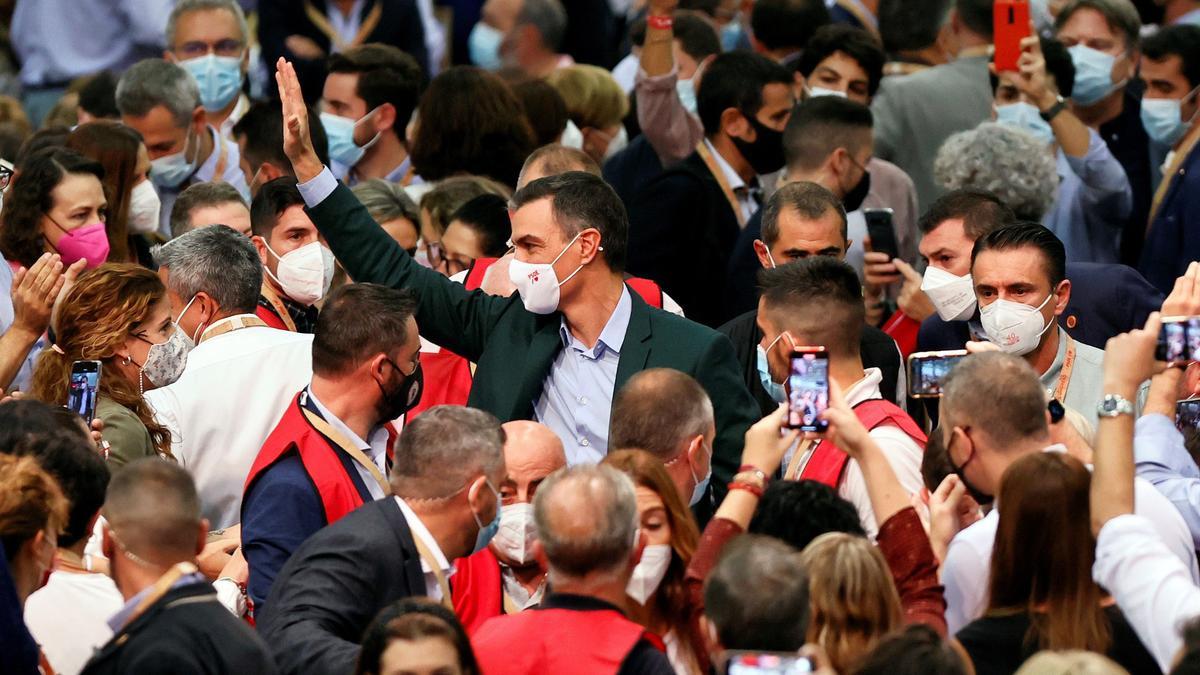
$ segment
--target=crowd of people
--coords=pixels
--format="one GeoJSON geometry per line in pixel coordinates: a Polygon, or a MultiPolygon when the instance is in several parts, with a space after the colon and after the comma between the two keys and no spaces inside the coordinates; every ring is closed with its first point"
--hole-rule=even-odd
{"type": "Polygon", "coordinates": [[[1200,0],[9,0],[0,18],[0,290],[0,673],[458,674],[609,673],[659,675],[1200,673],[1200,348],[1200,0]]]}

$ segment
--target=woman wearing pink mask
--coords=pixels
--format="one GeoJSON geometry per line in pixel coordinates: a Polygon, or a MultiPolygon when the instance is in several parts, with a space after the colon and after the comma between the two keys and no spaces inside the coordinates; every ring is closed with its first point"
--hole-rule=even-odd
{"type": "Polygon", "coordinates": [[[19,266],[30,267],[45,251],[61,254],[64,267],[85,258],[88,268],[94,268],[107,260],[110,250],[105,225],[108,205],[102,181],[104,170],[99,164],[67,148],[56,147],[41,150],[26,160],[6,196],[0,216],[0,252],[14,269],[19,266]]]}

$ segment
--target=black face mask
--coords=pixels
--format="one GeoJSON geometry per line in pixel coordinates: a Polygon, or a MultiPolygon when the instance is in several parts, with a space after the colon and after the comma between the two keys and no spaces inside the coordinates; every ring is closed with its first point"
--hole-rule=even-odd
{"type": "Polygon", "coordinates": [[[783,168],[786,160],[783,147],[783,133],[767,127],[757,120],[755,116],[744,112],[743,116],[750,122],[756,133],[756,140],[752,142],[747,142],[737,137],[730,137],[738,150],[758,175],[764,175],[776,172],[783,168]]]}
{"type": "MultiPolygon", "coordinates": [[[[950,443],[945,444],[945,450],[947,462],[955,474],[959,477],[967,491],[976,502],[981,505],[991,504],[995,499],[994,495],[988,495],[972,485],[966,476],[964,469],[966,463],[960,466],[955,464],[950,451],[951,439],[950,443]]],[[[970,459],[966,461],[969,463],[970,459]]]]}
{"type": "MultiPolygon", "coordinates": [[[[407,413],[419,403],[423,389],[423,372],[419,362],[413,373],[405,376],[397,387],[389,393],[383,386],[377,382],[382,394],[380,414],[383,422],[389,422],[398,418],[407,413]]],[[[403,372],[397,365],[387,358],[388,363],[399,373],[403,372]]]]}
{"type": "Polygon", "coordinates": [[[846,195],[843,199],[843,205],[846,212],[848,213],[859,210],[869,193],[871,184],[870,175],[869,171],[864,171],[862,177],[855,186],[846,195]]]}

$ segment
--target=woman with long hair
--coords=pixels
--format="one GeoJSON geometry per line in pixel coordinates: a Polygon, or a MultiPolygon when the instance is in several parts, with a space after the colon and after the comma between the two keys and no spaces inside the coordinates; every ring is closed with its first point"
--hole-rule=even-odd
{"type": "Polygon", "coordinates": [[[78,360],[98,360],[102,365],[95,416],[104,422],[104,438],[110,444],[109,461],[117,466],[150,455],[171,456],[168,430],[157,422],[142,392],[174,382],[182,372],[191,341],[173,323],[165,288],[157,274],[132,263],[110,263],[82,275],[60,301],[55,344],[41,353],[35,367],[31,396],[51,404],[60,405],[67,403],[71,365],[78,360]]]}
{"type": "Polygon", "coordinates": [[[696,615],[685,585],[685,573],[698,545],[699,531],[686,502],[679,493],[661,461],[649,453],[639,450],[625,450],[609,454],[602,462],[629,475],[635,486],[641,531],[646,535],[647,543],[627,589],[629,616],[664,640],[669,658],[677,674],[708,673],[708,659],[702,634],[694,619],[696,615]]]}
{"type": "Polygon", "coordinates": [[[452,611],[438,603],[422,598],[412,598],[400,601],[382,610],[374,620],[364,636],[355,675],[398,675],[402,673],[436,673],[440,675],[479,675],[479,668],[467,635],[452,611]]]}
{"type": "Polygon", "coordinates": [[[104,170],[103,182],[108,199],[108,216],[106,227],[110,248],[109,260],[116,262],[137,262],[135,236],[145,234],[151,234],[159,229],[161,204],[152,184],[148,180],[150,162],[147,150],[139,133],[131,128],[113,121],[102,120],[79,125],[67,136],[66,147],[100,164],[104,170]]]}
{"type": "Polygon", "coordinates": [[[1122,614],[1092,578],[1096,541],[1091,530],[1089,496],[1091,474],[1081,462],[1066,454],[1049,452],[1029,454],[1013,463],[1003,474],[997,499],[1001,507],[990,568],[989,601],[985,615],[963,628],[956,636],[974,662],[978,675],[1012,674],[1028,658],[1040,650],[1084,650],[1105,654],[1132,673],[1158,673],[1159,667],[1132,630],[1122,614]]]}

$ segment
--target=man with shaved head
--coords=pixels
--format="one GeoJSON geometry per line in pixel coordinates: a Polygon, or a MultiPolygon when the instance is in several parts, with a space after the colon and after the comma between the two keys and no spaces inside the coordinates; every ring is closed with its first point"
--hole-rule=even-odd
{"type": "Polygon", "coordinates": [[[582,465],[558,470],[539,486],[532,506],[539,539],[534,548],[535,555],[546,563],[551,592],[539,607],[527,612],[497,617],[485,622],[471,639],[482,672],[497,674],[540,672],[674,674],[668,658],[647,638],[643,627],[625,617],[620,608],[626,604],[625,589],[644,548],[644,534],[639,533],[635,491],[632,479],[610,466],[582,465]]]}
{"type": "Polygon", "coordinates": [[[664,368],[644,370],[630,379],[614,398],[610,442],[614,450],[637,449],[647,451],[663,462],[681,497],[689,500],[689,505],[696,506],[707,496],[711,475],[712,445],[716,434],[712,404],[705,391],[694,378],[680,371],[664,368]]]}
{"type": "Polygon", "coordinates": [[[593,158],[581,150],[557,144],[548,144],[537,149],[526,158],[519,175],[517,186],[518,191],[534,180],[573,171],[583,171],[601,177],[601,168],[593,158]]]}
{"type": "Polygon", "coordinates": [[[201,517],[196,487],[188,473],[176,463],[152,457],[129,464],[115,475],[108,487],[103,513],[107,521],[103,529],[102,548],[110,563],[110,574],[127,604],[108,621],[114,630],[113,638],[86,664],[83,673],[186,672],[273,673],[274,667],[265,645],[245,623],[237,619],[217,601],[216,593],[197,568],[196,557],[205,545],[209,522],[201,517]]]}
{"type": "Polygon", "coordinates": [[[533,421],[518,420],[502,424],[506,437],[504,451],[506,476],[499,486],[501,505],[499,530],[488,547],[456,562],[453,592],[454,610],[470,635],[485,621],[493,617],[524,610],[540,604],[546,588],[546,567],[532,552],[537,538],[532,503],[539,486],[550,474],[567,465],[563,444],[554,432],[544,425],[533,421]]]}

